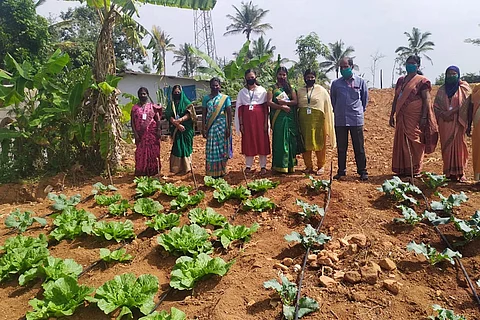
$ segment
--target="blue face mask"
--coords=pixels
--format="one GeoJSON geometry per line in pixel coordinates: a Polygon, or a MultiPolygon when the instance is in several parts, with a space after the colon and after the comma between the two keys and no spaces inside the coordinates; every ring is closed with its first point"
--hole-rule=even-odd
{"type": "Polygon", "coordinates": [[[348,67],[350,68],[342,69],[341,68],[340,72],[343,78],[347,79],[351,77],[353,75],[353,71],[352,68],[348,67]]]}
{"type": "Polygon", "coordinates": [[[416,64],[406,64],[406,69],[407,73],[416,73],[418,68],[416,64]]]}

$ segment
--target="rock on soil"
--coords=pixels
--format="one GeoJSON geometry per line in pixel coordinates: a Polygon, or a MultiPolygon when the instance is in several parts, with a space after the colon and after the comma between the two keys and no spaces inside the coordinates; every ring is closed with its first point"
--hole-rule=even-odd
{"type": "Polygon", "coordinates": [[[389,258],[385,258],[379,262],[380,267],[385,270],[387,271],[391,271],[396,269],[397,268],[395,262],[394,262],[390,259],[389,258]]]}

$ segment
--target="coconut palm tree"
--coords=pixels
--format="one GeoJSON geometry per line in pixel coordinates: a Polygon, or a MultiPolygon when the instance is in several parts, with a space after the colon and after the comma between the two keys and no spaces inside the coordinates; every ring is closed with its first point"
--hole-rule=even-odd
{"type": "Polygon", "coordinates": [[[432,34],[429,32],[422,33],[417,27],[413,27],[411,33],[407,32],[404,32],[408,39],[408,46],[400,46],[394,51],[400,55],[400,56],[405,57],[412,55],[423,56],[433,64],[432,59],[425,52],[433,50],[435,45],[432,41],[428,40],[432,34]]]}
{"type": "Polygon", "coordinates": [[[265,34],[265,30],[272,29],[272,26],[268,23],[261,23],[261,22],[269,11],[270,10],[264,10],[255,5],[251,1],[247,3],[242,2],[240,8],[240,9],[233,5],[232,5],[236,12],[235,16],[228,15],[226,16],[233,21],[226,29],[228,31],[223,34],[228,35],[244,33],[246,36],[247,40],[250,40],[250,36],[252,33],[257,34],[265,34]]]}
{"type": "Polygon", "coordinates": [[[163,73],[166,77],[166,52],[174,50],[175,46],[172,42],[172,37],[159,27],[153,25],[151,32],[151,39],[147,48],[153,50],[152,64],[155,69],[157,74],[163,73]]]}
{"type": "MultiPolygon", "coordinates": [[[[344,48],[345,44],[341,39],[334,43],[329,43],[329,52],[325,55],[326,61],[320,63],[320,68],[324,69],[326,73],[334,71],[336,72],[336,77],[339,78],[339,65],[341,60],[345,58],[351,57],[351,54],[356,50],[351,46],[347,46],[349,47],[344,48]]],[[[354,69],[358,69],[358,66],[354,65],[354,69]]]]}
{"type": "Polygon", "coordinates": [[[190,50],[191,44],[186,43],[181,45],[180,45],[178,49],[173,51],[175,61],[171,64],[182,63],[181,68],[178,74],[180,76],[189,77],[193,76],[195,71],[200,65],[201,59],[193,54],[192,50],[190,50]]]}
{"type": "Polygon", "coordinates": [[[271,45],[272,38],[267,41],[265,41],[265,39],[262,34],[258,39],[259,40],[253,40],[252,43],[251,56],[254,57],[260,57],[265,55],[268,54],[273,56],[273,54],[276,49],[276,47],[271,45]]]}

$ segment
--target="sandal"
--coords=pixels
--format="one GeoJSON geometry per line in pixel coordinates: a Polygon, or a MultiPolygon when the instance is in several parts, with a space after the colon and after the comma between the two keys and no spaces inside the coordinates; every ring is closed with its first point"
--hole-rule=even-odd
{"type": "Polygon", "coordinates": [[[266,174],[267,172],[266,168],[261,168],[260,175],[262,176],[266,174]]]}
{"type": "Polygon", "coordinates": [[[244,173],[247,174],[247,175],[252,173],[252,171],[250,167],[246,167],[244,170],[244,173]]]}
{"type": "Polygon", "coordinates": [[[324,173],[324,168],[323,167],[321,168],[316,171],[316,175],[318,176],[324,173]]]}

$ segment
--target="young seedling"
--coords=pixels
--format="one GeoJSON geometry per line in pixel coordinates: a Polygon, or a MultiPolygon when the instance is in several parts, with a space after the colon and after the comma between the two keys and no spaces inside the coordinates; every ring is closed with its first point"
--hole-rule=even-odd
{"type": "Polygon", "coordinates": [[[122,222],[120,221],[108,221],[110,222],[101,221],[97,222],[92,229],[92,233],[99,237],[102,237],[109,241],[112,240],[119,242],[123,240],[131,239],[136,237],[133,227],[133,223],[130,219],[122,222]]]}
{"type": "Polygon", "coordinates": [[[440,306],[435,304],[436,305],[432,305],[433,310],[437,312],[439,314],[436,316],[429,316],[429,319],[434,320],[466,320],[466,317],[460,315],[456,315],[453,310],[445,309],[440,306]]]}
{"type": "Polygon", "coordinates": [[[160,188],[161,193],[171,197],[176,197],[180,195],[182,193],[188,193],[192,190],[192,186],[175,186],[175,185],[171,183],[167,183],[163,185],[162,184],[161,190],[160,188]]]}
{"type": "Polygon", "coordinates": [[[445,175],[437,175],[433,173],[427,172],[423,172],[422,175],[423,175],[421,179],[424,183],[429,189],[435,190],[440,187],[447,185],[449,179],[447,179],[445,175]]]}
{"type": "Polygon", "coordinates": [[[235,199],[244,200],[251,196],[251,191],[244,187],[245,186],[240,186],[232,187],[229,185],[225,185],[221,184],[223,185],[218,186],[215,191],[214,190],[213,196],[219,203],[223,203],[230,199],[235,199]]]}
{"type": "Polygon", "coordinates": [[[189,206],[193,206],[198,204],[204,199],[205,195],[203,191],[197,191],[197,193],[193,196],[186,192],[182,192],[178,195],[176,199],[175,199],[170,202],[171,208],[173,210],[180,210],[180,211],[185,209],[189,206]]]}
{"type": "Polygon", "coordinates": [[[108,207],[109,214],[114,216],[127,215],[128,210],[132,207],[131,206],[128,201],[129,200],[123,199],[118,203],[110,204],[108,207]]]}
{"type": "Polygon", "coordinates": [[[61,278],[67,277],[71,277],[76,279],[82,273],[83,267],[71,259],[65,259],[55,258],[49,255],[46,260],[40,266],[32,268],[23,274],[19,277],[19,284],[22,286],[26,284],[32,280],[38,278],[42,278],[44,281],[43,288],[50,281],[55,281],[61,278]]]}
{"type": "Polygon", "coordinates": [[[309,188],[318,192],[319,191],[326,190],[330,188],[330,181],[328,180],[318,180],[313,177],[311,175],[308,177],[311,183],[312,184],[308,185],[309,188]]]}
{"type": "Polygon", "coordinates": [[[308,223],[304,230],[305,235],[299,234],[298,232],[294,232],[284,237],[286,241],[291,242],[297,242],[302,244],[306,248],[310,248],[314,245],[323,245],[332,238],[322,233],[319,233],[308,223]]]}
{"type": "Polygon", "coordinates": [[[442,211],[447,214],[452,214],[454,206],[455,207],[457,207],[468,200],[468,198],[463,191],[459,194],[451,194],[448,198],[444,197],[441,193],[437,192],[436,191],[435,195],[439,196],[441,200],[439,201],[432,201],[430,205],[432,210],[437,211],[442,211]]]}
{"type": "Polygon", "coordinates": [[[58,241],[60,241],[63,239],[73,239],[83,234],[90,234],[93,225],[95,224],[96,218],[94,215],[84,210],[85,209],[78,210],[74,207],[68,207],[60,214],[54,219],[53,224],[57,227],[50,233],[49,237],[53,238],[58,241]]]}
{"type": "Polygon", "coordinates": [[[251,191],[258,192],[264,192],[270,189],[272,189],[276,188],[279,184],[279,182],[274,182],[268,179],[259,179],[248,183],[247,186],[251,191]]]}
{"type": "Polygon", "coordinates": [[[167,311],[163,310],[160,312],[156,311],[146,316],[140,318],[139,320],[186,320],[186,314],[182,311],[173,307],[170,310],[170,315],[167,311]]]}
{"type": "Polygon", "coordinates": [[[158,214],[156,215],[150,220],[145,223],[148,227],[152,228],[156,231],[159,232],[172,229],[173,227],[177,227],[180,223],[180,219],[181,215],[173,213],[169,214],[158,214]]]}
{"type": "Polygon", "coordinates": [[[476,211],[474,215],[473,214],[469,221],[468,219],[467,221],[451,216],[451,220],[454,224],[457,230],[461,232],[463,236],[466,241],[471,241],[476,238],[480,236],[480,211],[476,211]]]}
{"type": "Polygon", "coordinates": [[[211,243],[209,240],[210,236],[205,229],[195,224],[191,225],[183,225],[181,228],[175,227],[169,232],[165,234],[161,234],[157,239],[158,243],[168,252],[180,255],[191,255],[195,256],[201,253],[210,253],[214,251],[211,243]]]}
{"type": "Polygon", "coordinates": [[[403,216],[402,218],[394,218],[393,221],[397,223],[403,223],[407,224],[407,223],[413,226],[415,225],[422,220],[422,217],[420,217],[416,214],[415,210],[409,207],[402,205],[400,205],[396,207],[400,209],[403,216]]]}
{"type": "MultiPolygon", "coordinates": [[[[291,282],[284,276],[280,275],[282,284],[275,279],[264,282],[264,288],[269,289],[274,289],[279,295],[281,299],[283,306],[283,314],[287,320],[294,320],[295,307],[294,305],[297,294],[298,289],[296,284],[291,282]]],[[[318,303],[314,299],[307,297],[302,297],[299,302],[299,306],[298,317],[301,318],[306,315],[316,311],[319,309],[318,303]]]]}
{"type": "Polygon", "coordinates": [[[197,224],[201,226],[205,226],[210,225],[219,227],[224,225],[227,221],[226,217],[222,215],[217,213],[214,209],[208,207],[208,208],[204,209],[200,208],[191,209],[188,215],[189,218],[192,223],[197,224]]]}
{"type": "Polygon", "coordinates": [[[258,230],[259,226],[256,222],[249,228],[243,225],[235,226],[228,223],[223,226],[223,229],[219,229],[214,232],[215,236],[219,237],[222,245],[226,250],[232,242],[242,240],[247,243],[250,239],[252,234],[258,230]]]}
{"type": "Polygon", "coordinates": [[[450,217],[438,217],[436,213],[434,212],[430,212],[426,210],[425,210],[422,216],[422,219],[425,219],[429,221],[435,226],[447,224],[451,222],[451,221],[450,217]]]}
{"type": "Polygon", "coordinates": [[[115,194],[111,196],[109,196],[101,194],[98,194],[94,196],[94,198],[97,204],[101,206],[107,206],[120,202],[122,198],[120,194],[115,194]]]}
{"type": "Polygon", "coordinates": [[[447,248],[441,253],[434,248],[429,245],[425,245],[424,243],[418,244],[413,241],[407,245],[407,251],[413,251],[418,254],[422,254],[428,260],[431,265],[434,265],[443,261],[449,261],[452,265],[455,264],[454,257],[461,258],[462,256],[458,251],[452,251],[451,249],[447,248]]]}
{"type": "Polygon", "coordinates": [[[154,199],[148,198],[140,198],[135,202],[134,209],[135,212],[148,217],[156,215],[165,209],[164,208],[164,207],[157,201],[152,200],[154,199]]]}
{"type": "Polygon", "coordinates": [[[112,191],[116,191],[118,190],[115,186],[111,185],[106,186],[102,183],[100,182],[98,182],[93,185],[92,194],[94,195],[99,194],[103,194],[112,191]]]}
{"type": "Polygon", "coordinates": [[[57,195],[53,193],[49,193],[47,197],[49,198],[47,199],[54,201],[54,204],[50,206],[55,212],[62,211],[67,208],[70,207],[75,207],[81,200],[81,196],[80,194],[74,195],[69,198],[67,198],[67,196],[63,194],[57,195]]]}
{"type": "Polygon", "coordinates": [[[22,233],[26,231],[28,227],[30,227],[35,222],[39,223],[42,227],[46,225],[47,221],[44,218],[33,216],[33,213],[28,211],[22,212],[18,208],[5,219],[5,224],[7,228],[11,228],[19,233],[22,233]]]}
{"type": "Polygon", "coordinates": [[[229,185],[226,180],[225,180],[222,178],[216,178],[216,179],[210,176],[205,176],[204,178],[204,182],[207,187],[211,187],[215,189],[217,189],[221,186],[229,185]]]}
{"type": "Polygon", "coordinates": [[[261,196],[259,196],[259,197],[251,199],[247,199],[242,202],[243,206],[243,210],[248,211],[250,210],[258,212],[262,212],[267,211],[272,209],[276,206],[275,205],[269,198],[261,196]]]}
{"type": "Polygon", "coordinates": [[[399,177],[395,176],[389,180],[385,180],[381,187],[376,190],[378,190],[393,198],[397,202],[409,204],[418,205],[418,201],[414,198],[408,195],[412,193],[421,195],[422,191],[417,187],[409,183],[402,181],[399,177]]]}
{"type": "Polygon", "coordinates": [[[126,249],[124,248],[118,249],[120,250],[114,250],[112,253],[109,249],[105,248],[100,248],[100,259],[108,263],[109,262],[115,262],[113,261],[121,262],[125,262],[129,261],[133,259],[132,255],[126,253],[126,249]]]}
{"type": "Polygon", "coordinates": [[[139,198],[144,197],[148,197],[154,195],[157,191],[161,190],[162,185],[161,184],[159,180],[151,177],[137,177],[133,180],[136,184],[136,197],[139,198]]]}
{"type": "Polygon", "coordinates": [[[323,217],[325,213],[324,208],[319,206],[315,204],[310,204],[301,200],[297,199],[296,200],[296,204],[302,208],[302,211],[297,213],[306,220],[307,220],[314,216],[319,216],[323,217]]]}

